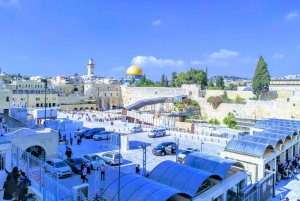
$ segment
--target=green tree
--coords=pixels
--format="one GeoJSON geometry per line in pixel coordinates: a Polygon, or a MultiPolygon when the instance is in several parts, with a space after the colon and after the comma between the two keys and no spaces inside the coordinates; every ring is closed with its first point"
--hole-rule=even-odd
{"type": "Polygon", "coordinates": [[[218,119],[214,118],[215,119],[211,119],[207,122],[210,124],[215,125],[220,125],[220,121],[218,119]]]}
{"type": "Polygon", "coordinates": [[[193,68],[191,68],[188,72],[184,73],[183,72],[179,74],[172,84],[173,84],[174,82],[176,87],[180,87],[183,84],[199,84],[203,87],[207,85],[206,74],[205,72],[201,70],[197,70],[193,68]]]}
{"type": "Polygon", "coordinates": [[[257,96],[260,101],[261,96],[264,92],[268,92],[269,90],[270,79],[270,75],[268,70],[267,65],[262,56],[260,56],[252,81],[252,84],[253,94],[257,96]]]}
{"type": "Polygon", "coordinates": [[[215,86],[212,81],[213,80],[210,80],[208,86],[211,87],[215,87],[215,86]]]}
{"type": "Polygon", "coordinates": [[[164,87],[168,87],[169,86],[169,82],[167,77],[166,75],[165,80],[164,87]]]}
{"type": "Polygon", "coordinates": [[[232,83],[231,83],[223,89],[228,90],[237,90],[237,85],[236,85],[232,83]]]}
{"type": "Polygon", "coordinates": [[[145,73],[139,81],[143,84],[146,82],[146,76],[145,73]]]}
{"type": "Polygon", "coordinates": [[[224,89],[225,88],[224,79],[222,76],[219,76],[216,81],[216,86],[221,89],[224,89]]]}
{"type": "Polygon", "coordinates": [[[135,78],[131,78],[130,82],[128,83],[131,85],[135,83],[135,78]]]}
{"type": "Polygon", "coordinates": [[[163,74],[161,78],[160,86],[163,87],[164,87],[165,83],[165,75],[163,74]]]}
{"type": "Polygon", "coordinates": [[[227,125],[228,128],[239,129],[237,126],[237,122],[235,117],[233,113],[229,112],[225,118],[224,117],[223,122],[226,126],[227,125]]]}
{"type": "Polygon", "coordinates": [[[175,81],[177,77],[177,73],[176,72],[172,72],[170,86],[172,87],[176,87],[175,81]]]}

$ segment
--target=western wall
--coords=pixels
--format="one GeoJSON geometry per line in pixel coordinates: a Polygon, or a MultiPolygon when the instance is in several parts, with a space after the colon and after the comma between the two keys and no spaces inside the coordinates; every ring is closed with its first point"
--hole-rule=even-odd
{"type": "Polygon", "coordinates": [[[237,95],[246,100],[246,103],[242,104],[226,103],[221,103],[217,109],[214,109],[211,104],[207,102],[207,98],[211,96],[219,96],[223,94],[224,90],[201,90],[200,85],[182,85],[182,88],[156,87],[130,87],[122,86],[122,98],[124,107],[143,99],[159,97],[163,97],[185,95],[198,102],[201,108],[201,114],[203,119],[217,118],[220,122],[230,112],[236,111],[235,115],[236,115],[240,118],[253,118],[260,119],[276,117],[277,118],[286,118],[291,119],[291,115],[298,119],[300,118],[300,91],[286,91],[282,90],[278,91],[270,91],[264,94],[261,98],[261,100],[253,100],[254,95],[253,95],[252,91],[227,91],[228,98],[235,99],[237,95]]]}

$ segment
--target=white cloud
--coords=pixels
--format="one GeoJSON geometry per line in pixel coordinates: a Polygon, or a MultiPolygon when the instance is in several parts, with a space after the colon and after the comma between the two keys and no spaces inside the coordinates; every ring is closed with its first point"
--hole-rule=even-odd
{"type": "Polygon", "coordinates": [[[127,70],[122,66],[118,66],[120,67],[116,67],[112,69],[111,68],[111,72],[122,72],[127,70]]]}
{"type": "Polygon", "coordinates": [[[239,53],[234,51],[230,51],[225,49],[221,49],[220,52],[215,52],[208,56],[213,59],[225,59],[230,57],[234,57],[239,55],[239,53]]]}
{"type": "Polygon", "coordinates": [[[191,60],[190,64],[191,63],[193,65],[201,65],[205,63],[201,61],[199,61],[191,60]]]}
{"type": "Polygon", "coordinates": [[[281,59],[285,56],[282,54],[274,54],[273,58],[276,59],[281,59]]]}
{"type": "Polygon", "coordinates": [[[161,21],[159,20],[155,21],[153,21],[154,26],[155,25],[157,25],[161,24],[161,21]]]}
{"type": "Polygon", "coordinates": [[[7,7],[16,6],[16,7],[20,6],[20,4],[18,0],[0,0],[0,7],[3,6],[3,7],[7,7]]]}
{"type": "Polygon", "coordinates": [[[181,60],[178,60],[176,61],[172,59],[158,59],[153,56],[137,56],[133,58],[131,63],[134,64],[138,65],[142,67],[146,66],[153,67],[160,67],[160,68],[168,66],[178,67],[186,65],[185,64],[185,62],[181,60]]]}
{"type": "Polygon", "coordinates": [[[298,14],[299,16],[298,11],[294,11],[294,12],[289,13],[285,18],[288,20],[298,16],[298,14]]]}

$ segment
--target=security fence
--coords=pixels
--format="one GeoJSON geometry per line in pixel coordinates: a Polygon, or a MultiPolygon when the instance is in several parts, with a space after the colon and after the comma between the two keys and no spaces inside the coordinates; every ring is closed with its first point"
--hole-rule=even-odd
{"type": "Polygon", "coordinates": [[[266,170],[267,173],[265,177],[258,182],[250,186],[246,189],[241,192],[241,196],[243,201],[264,201],[269,199],[270,197],[275,195],[275,176],[274,172],[268,171],[266,170]]]}
{"type": "Polygon", "coordinates": [[[43,200],[46,201],[59,201],[57,200],[66,201],[73,201],[72,193],[67,189],[63,186],[59,184],[59,180],[58,173],[53,167],[35,157],[29,152],[23,150],[16,145],[12,144],[11,151],[11,157],[7,159],[6,164],[10,165],[10,169],[13,169],[13,167],[18,167],[18,169],[23,171],[30,178],[32,185],[36,190],[43,195],[43,200]],[[9,161],[10,158],[10,163],[9,161]]]}

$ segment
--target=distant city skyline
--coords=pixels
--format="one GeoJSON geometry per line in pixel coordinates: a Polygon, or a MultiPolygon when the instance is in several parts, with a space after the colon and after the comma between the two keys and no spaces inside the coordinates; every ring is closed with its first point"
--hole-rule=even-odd
{"type": "Polygon", "coordinates": [[[215,0],[209,1],[157,1],[94,1],[75,1],[67,0],[63,1],[11,0],[0,0],[0,58],[0,68],[8,74],[15,74],[39,76],[75,75],[86,75],[88,59],[93,58],[95,65],[95,75],[104,77],[124,78],[127,68],[133,64],[139,65],[148,78],[159,81],[163,73],[170,79],[173,71],[178,73],[188,71],[191,67],[204,70],[208,66],[208,77],[220,75],[235,76],[252,78],[260,55],[262,55],[267,64],[272,77],[278,77],[300,73],[300,5],[298,1],[288,1],[280,0],[275,2],[270,0],[262,1],[254,0],[220,2],[215,0]]]}

